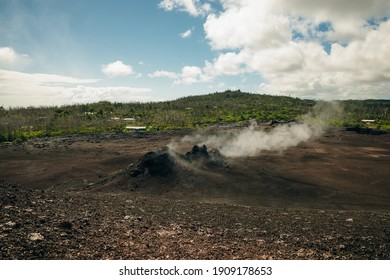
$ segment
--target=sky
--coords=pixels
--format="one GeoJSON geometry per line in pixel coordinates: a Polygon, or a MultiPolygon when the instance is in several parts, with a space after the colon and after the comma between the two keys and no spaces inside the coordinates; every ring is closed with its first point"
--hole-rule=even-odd
{"type": "Polygon", "coordinates": [[[383,0],[163,0],[0,0],[0,106],[7,107],[46,106],[96,102],[105,100],[112,102],[142,102],[171,100],[186,96],[204,94],[231,89],[263,94],[282,95],[320,100],[353,99],[390,99],[390,1],[383,0]]]}

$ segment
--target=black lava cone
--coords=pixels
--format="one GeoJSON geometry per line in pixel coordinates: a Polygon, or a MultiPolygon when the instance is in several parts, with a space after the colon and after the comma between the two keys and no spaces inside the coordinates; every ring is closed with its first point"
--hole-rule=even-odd
{"type": "Polygon", "coordinates": [[[204,144],[202,147],[200,147],[196,145],[194,146],[193,146],[192,150],[186,153],[185,155],[185,159],[190,162],[202,160],[206,160],[206,161],[210,159],[210,156],[207,150],[207,148],[204,144]]]}
{"type": "Polygon", "coordinates": [[[159,176],[160,177],[168,177],[174,174],[174,161],[173,157],[168,153],[168,148],[164,148],[157,151],[150,152],[141,157],[138,162],[137,166],[131,173],[131,177],[136,177],[147,172],[153,177],[159,176]]]}
{"type": "Polygon", "coordinates": [[[218,149],[214,148],[208,152],[208,148],[204,145],[201,147],[196,145],[194,146],[193,146],[192,150],[186,153],[184,157],[185,160],[191,163],[196,162],[200,162],[206,166],[209,167],[216,167],[218,168],[223,167],[227,169],[228,165],[223,156],[218,149]]]}
{"type": "MultiPolygon", "coordinates": [[[[173,177],[178,169],[175,169],[175,158],[170,153],[168,148],[165,147],[157,151],[149,152],[140,158],[135,168],[129,171],[130,177],[136,177],[140,175],[147,174],[153,177],[166,177],[164,178],[173,177]]],[[[201,146],[195,145],[192,150],[188,152],[184,155],[176,154],[176,161],[181,159],[190,163],[199,163],[203,164],[208,167],[212,166],[217,167],[225,167],[229,166],[225,162],[223,157],[217,149],[212,149],[209,153],[205,145],[201,146]]]]}

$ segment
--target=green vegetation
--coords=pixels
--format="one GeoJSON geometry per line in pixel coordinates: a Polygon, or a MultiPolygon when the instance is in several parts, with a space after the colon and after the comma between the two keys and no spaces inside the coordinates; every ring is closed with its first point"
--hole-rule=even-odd
{"type": "MultiPolygon", "coordinates": [[[[146,126],[148,131],[203,127],[211,124],[240,122],[252,119],[268,121],[273,120],[294,120],[309,112],[316,102],[312,100],[305,100],[283,96],[275,96],[245,93],[238,91],[226,91],[206,95],[186,97],[171,101],[151,103],[111,103],[106,101],[90,104],[55,107],[23,108],[0,109],[0,142],[13,141],[19,142],[34,137],[82,133],[89,133],[113,131],[122,132],[126,131],[126,126],[146,126]]],[[[343,116],[332,120],[332,124],[342,126],[362,126],[361,119],[375,119],[374,128],[390,129],[390,117],[389,112],[390,100],[370,100],[360,101],[350,100],[341,102],[344,112],[343,116]]]]}
{"type": "Polygon", "coordinates": [[[387,130],[390,130],[390,100],[348,100],[346,101],[341,101],[343,108],[343,116],[338,120],[337,124],[344,127],[359,127],[366,126],[372,128],[387,130]],[[375,123],[367,125],[364,125],[361,120],[364,120],[362,119],[375,120],[375,123]]]}

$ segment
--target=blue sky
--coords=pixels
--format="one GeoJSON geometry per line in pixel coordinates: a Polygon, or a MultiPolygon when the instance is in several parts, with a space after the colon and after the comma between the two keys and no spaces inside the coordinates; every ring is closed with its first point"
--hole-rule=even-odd
{"type": "Polygon", "coordinates": [[[390,98],[390,20],[390,5],[387,0],[364,1],[360,0],[328,1],[310,0],[160,0],[114,0],[110,1],[84,0],[1,0],[0,5],[0,105],[4,107],[54,105],[93,102],[104,100],[116,102],[169,100],[184,96],[234,89],[245,91],[319,99],[345,99],[390,98]]]}

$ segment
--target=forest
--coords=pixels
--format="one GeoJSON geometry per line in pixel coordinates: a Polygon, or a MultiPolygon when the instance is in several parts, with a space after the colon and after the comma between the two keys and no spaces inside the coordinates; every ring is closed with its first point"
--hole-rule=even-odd
{"type": "MultiPolygon", "coordinates": [[[[250,120],[265,121],[290,121],[299,120],[313,108],[318,102],[327,103],[323,101],[318,101],[282,96],[276,96],[242,92],[238,90],[212,93],[203,95],[184,97],[172,101],[141,103],[114,103],[103,101],[97,103],[47,107],[7,108],[0,107],[0,142],[21,142],[34,137],[105,132],[125,132],[129,130],[125,127],[134,126],[143,127],[149,132],[164,130],[191,129],[217,124],[238,123],[250,120]]],[[[377,129],[390,130],[390,100],[345,100],[337,102],[344,112],[329,120],[328,125],[343,127],[353,127],[370,126],[377,129]],[[376,120],[371,124],[362,123],[363,119],[376,120]]]]}

